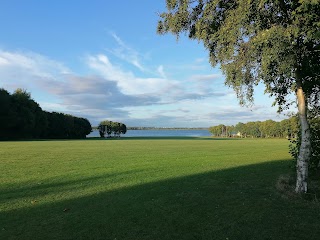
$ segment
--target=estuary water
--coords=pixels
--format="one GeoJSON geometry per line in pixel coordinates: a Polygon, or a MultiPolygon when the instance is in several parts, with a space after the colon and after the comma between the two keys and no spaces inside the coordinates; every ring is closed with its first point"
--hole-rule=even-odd
{"type": "MultiPolygon", "coordinates": [[[[211,136],[210,132],[208,130],[196,129],[181,129],[174,130],[163,129],[159,130],[128,130],[126,134],[120,136],[125,137],[206,137],[211,136]]],[[[87,138],[94,137],[99,137],[99,133],[98,131],[94,131],[88,135],[87,134],[87,138]]]]}

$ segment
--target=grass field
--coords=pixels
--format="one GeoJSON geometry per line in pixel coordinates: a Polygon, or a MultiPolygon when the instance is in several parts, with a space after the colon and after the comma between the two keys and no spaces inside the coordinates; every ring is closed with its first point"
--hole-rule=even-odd
{"type": "Polygon", "coordinates": [[[180,138],[176,139],[164,138],[124,138],[115,140],[43,141],[0,142],[0,239],[46,239],[151,239],[277,239],[320,239],[320,203],[313,201],[309,201],[298,198],[290,199],[281,195],[275,186],[280,175],[291,173],[288,140],[227,140],[207,138],[180,138]]]}

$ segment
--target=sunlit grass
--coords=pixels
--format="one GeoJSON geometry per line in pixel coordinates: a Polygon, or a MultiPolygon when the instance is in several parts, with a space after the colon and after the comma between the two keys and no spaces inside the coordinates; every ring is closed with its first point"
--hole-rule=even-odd
{"type": "MultiPolygon", "coordinates": [[[[279,211],[281,216],[288,210],[291,217],[289,223],[295,223],[297,216],[292,214],[295,205],[312,212],[306,223],[312,221],[314,214],[319,213],[319,206],[315,205],[311,208],[301,200],[295,203],[282,199],[275,189],[275,184],[280,174],[291,172],[289,165],[288,142],[285,140],[221,140],[208,138],[164,139],[132,139],[65,141],[0,142],[0,215],[0,239],[174,239],[224,239],[229,236],[238,239],[254,239],[250,227],[263,229],[264,218],[268,211],[275,214],[279,211]],[[268,209],[276,206],[277,212],[268,209]]],[[[270,229],[273,237],[278,226],[274,225],[270,229]]],[[[291,232],[284,231],[282,236],[291,237],[291,232]]],[[[280,218],[275,222],[283,222],[280,218]]],[[[252,230],[258,234],[259,230],[252,230]]]]}

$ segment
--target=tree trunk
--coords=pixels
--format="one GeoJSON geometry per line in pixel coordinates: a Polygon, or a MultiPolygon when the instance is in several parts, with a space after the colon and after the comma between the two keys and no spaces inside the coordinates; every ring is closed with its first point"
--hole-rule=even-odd
{"type": "Polygon", "coordinates": [[[304,92],[302,86],[301,82],[299,78],[297,78],[297,88],[296,93],[298,105],[299,116],[301,135],[301,143],[298,156],[296,168],[297,174],[296,187],[295,189],[296,193],[307,193],[308,168],[308,164],[310,157],[311,150],[310,133],[309,124],[307,118],[307,110],[306,97],[304,92]]]}

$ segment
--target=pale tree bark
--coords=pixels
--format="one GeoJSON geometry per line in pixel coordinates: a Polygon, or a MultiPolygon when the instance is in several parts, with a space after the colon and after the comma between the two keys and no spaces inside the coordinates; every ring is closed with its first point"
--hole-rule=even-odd
{"type": "Polygon", "coordinates": [[[310,157],[311,151],[310,133],[309,124],[307,118],[307,110],[306,97],[302,87],[302,85],[297,73],[297,87],[296,94],[297,98],[300,124],[301,136],[301,143],[298,156],[296,168],[297,174],[296,187],[295,189],[296,193],[303,193],[307,192],[308,186],[307,187],[308,173],[308,165],[310,157]]]}

